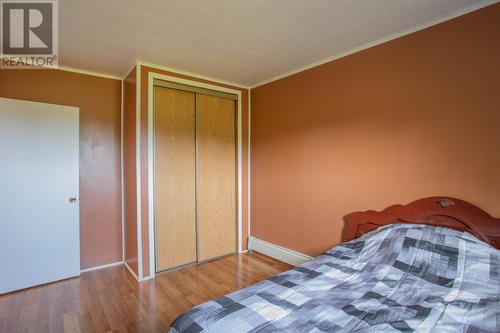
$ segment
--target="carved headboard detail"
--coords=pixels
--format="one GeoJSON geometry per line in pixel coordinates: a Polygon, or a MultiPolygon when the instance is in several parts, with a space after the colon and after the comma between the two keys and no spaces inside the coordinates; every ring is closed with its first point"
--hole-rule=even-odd
{"type": "Polygon", "coordinates": [[[401,223],[410,223],[425,224],[450,228],[471,233],[478,238],[498,249],[500,248],[500,219],[494,218],[476,206],[465,201],[449,197],[437,197],[439,196],[420,199],[405,205],[393,205],[381,211],[352,212],[344,217],[344,227],[342,235],[342,241],[348,241],[356,238],[367,232],[374,230],[381,226],[390,224],[401,223]]]}

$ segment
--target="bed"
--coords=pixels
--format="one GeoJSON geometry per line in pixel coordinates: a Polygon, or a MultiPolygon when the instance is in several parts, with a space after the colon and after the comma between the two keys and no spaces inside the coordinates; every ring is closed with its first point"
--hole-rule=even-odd
{"type": "Polygon", "coordinates": [[[431,197],[418,200],[407,205],[394,205],[380,212],[372,211],[351,213],[344,218],[343,243],[312,260],[264,281],[193,308],[176,319],[169,329],[169,333],[193,332],[381,332],[500,332],[500,253],[498,246],[500,239],[500,219],[493,218],[477,207],[464,201],[447,197],[431,197]]]}

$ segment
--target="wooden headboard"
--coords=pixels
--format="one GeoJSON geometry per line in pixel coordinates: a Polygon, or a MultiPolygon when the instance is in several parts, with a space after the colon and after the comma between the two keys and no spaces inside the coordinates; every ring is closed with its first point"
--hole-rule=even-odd
{"type": "Polygon", "coordinates": [[[406,205],[393,205],[381,211],[352,212],[344,217],[344,227],[342,235],[342,241],[349,241],[358,237],[365,233],[384,225],[399,223],[410,223],[425,224],[450,228],[471,233],[478,238],[500,250],[500,219],[494,218],[476,206],[462,200],[449,197],[429,197],[414,201],[406,205]]]}

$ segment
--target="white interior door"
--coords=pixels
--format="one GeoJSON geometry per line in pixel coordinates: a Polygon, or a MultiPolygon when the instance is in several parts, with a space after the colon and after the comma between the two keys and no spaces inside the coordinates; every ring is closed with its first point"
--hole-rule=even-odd
{"type": "Polygon", "coordinates": [[[79,232],[79,108],[73,107],[0,98],[0,294],[79,275],[80,271],[79,232]]]}

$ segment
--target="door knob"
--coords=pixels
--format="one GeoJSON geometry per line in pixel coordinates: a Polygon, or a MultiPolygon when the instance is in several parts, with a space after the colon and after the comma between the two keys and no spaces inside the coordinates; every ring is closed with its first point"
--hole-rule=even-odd
{"type": "Polygon", "coordinates": [[[77,197],[70,197],[69,200],[70,203],[75,203],[77,199],[75,198],[77,197]]]}

